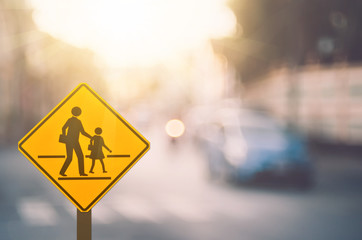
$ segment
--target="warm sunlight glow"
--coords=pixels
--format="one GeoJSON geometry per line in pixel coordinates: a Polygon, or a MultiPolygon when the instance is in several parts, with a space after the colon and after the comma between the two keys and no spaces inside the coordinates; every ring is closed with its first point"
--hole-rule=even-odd
{"type": "Polygon", "coordinates": [[[33,18],[41,30],[48,32],[54,36],[74,45],[92,49],[112,66],[147,65],[156,64],[186,53],[201,45],[211,38],[219,38],[232,34],[235,28],[236,20],[232,12],[226,5],[226,0],[105,0],[101,1],[97,0],[30,0],[35,9],[33,18]]]}

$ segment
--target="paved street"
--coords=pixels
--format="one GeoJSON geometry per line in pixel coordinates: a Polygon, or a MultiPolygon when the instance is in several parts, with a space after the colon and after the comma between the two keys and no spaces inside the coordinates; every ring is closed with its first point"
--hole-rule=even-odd
{"type": "MultiPolygon", "coordinates": [[[[302,191],[291,189],[236,186],[220,182],[212,182],[208,180],[202,156],[190,142],[182,142],[172,146],[165,137],[151,133],[144,136],[151,141],[151,149],[136,165],[92,210],[93,230],[93,239],[111,240],[120,239],[194,240],[199,239],[258,240],[323,239],[328,240],[341,239],[358,240],[362,238],[362,160],[341,155],[322,155],[316,157],[316,185],[311,191],[302,191]]],[[[17,151],[16,146],[0,150],[0,239],[45,239],[76,239],[76,209],[30,162],[17,151]]]]}

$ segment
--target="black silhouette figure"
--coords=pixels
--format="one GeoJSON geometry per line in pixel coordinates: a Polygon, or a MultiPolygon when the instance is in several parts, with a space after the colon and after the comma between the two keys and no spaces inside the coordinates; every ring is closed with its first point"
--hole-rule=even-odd
{"type": "Polygon", "coordinates": [[[103,160],[105,157],[103,153],[102,148],[105,147],[109,152],[113,152],[105,145],[103,138],[99,135],[102,133],[102,129],[98,127],[95,130],[96,135],[91,138],[91,152],[90,157],[92,160],[92,165],[90,170],[89,173],[94,173],[93,170],[93,169],[95,165],[95,160],[98,159],[99,159],[102,165],[103,173],[107,173],[106,169],[105,171],[105,166],[103,160]]]}
{"type": "Polygon", "coordinates": [[[81,147],[79,143],[79,135],[80,133],[86,137],[91,138],[89,134],[85,132],[83,126],[81,122],[77,117],[81,114],[81,109],[78,107],[74,107],[72,110],[73,117],[69,118],[65,124],[62,129],[62,134],[64,135],[66,134],[66,152],[67,156],[65,161],[60,171],[60,175],[67,176],[65,173],[70,164],[72,160],[73,154],[73,149],[77,155],[78,161],[78,167],[80,176],[87,176],[84,171],[84,156],[81,147]],[[66,133],[67,129],[67,135],[66,133]]]}

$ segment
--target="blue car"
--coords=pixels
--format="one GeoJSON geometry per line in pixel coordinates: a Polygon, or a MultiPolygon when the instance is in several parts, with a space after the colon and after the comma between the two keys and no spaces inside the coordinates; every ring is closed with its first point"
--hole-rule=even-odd
{"type": "Polygon", "coordinates": [[[291,185],[303,188],[307,188],[312,185],[313,167],[308,155],[307,145],[304,139],[299,135],[289,130],[280,124],[274,119],[263,113],[256,111],[224,108],[214,112],[213,117],[207,122],[203,124],[202,128],[203,135],[199,140],[207,158],[209,171],[212,178],[225,178],[234,180],[241,182],[275,183],[285,185],[291,185]]]}

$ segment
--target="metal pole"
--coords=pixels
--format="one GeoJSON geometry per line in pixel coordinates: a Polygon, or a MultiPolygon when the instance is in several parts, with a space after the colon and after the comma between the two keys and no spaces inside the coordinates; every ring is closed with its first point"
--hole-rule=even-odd
{"type": "Polygon", "coordinates": [[[82,212],[77,209],[77,240],[91,240],[91,210],[90,210],[87,212],[82,212]]]}

